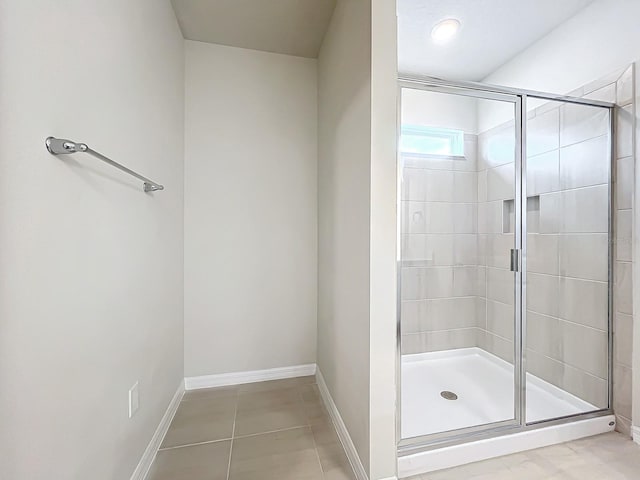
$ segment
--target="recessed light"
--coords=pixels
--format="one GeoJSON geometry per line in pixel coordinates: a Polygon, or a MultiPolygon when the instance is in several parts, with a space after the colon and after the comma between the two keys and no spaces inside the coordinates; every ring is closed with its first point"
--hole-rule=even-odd
{"type": "Polygon", "coordinates": [[[461,25],[460,21],[456,19],[451,18],[440,21],[436,24],[432,30],[431,36],[435,43],[442,44],[446,43],[452,39],[457,33],[461,25]]]}

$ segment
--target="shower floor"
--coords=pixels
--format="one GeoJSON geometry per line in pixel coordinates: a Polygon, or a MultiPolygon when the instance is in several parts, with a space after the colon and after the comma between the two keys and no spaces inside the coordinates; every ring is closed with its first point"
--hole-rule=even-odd
{"type": "MultiPolygon", "coordinates": [[[[511,364],[479,348],[475,347],[463,349],[407,355],[402,355],[402,392],[401,429],[403,438],[407,438],[514,419],[514,370],[511,364]],[[440,392],[451,392],[458,396],[456,400],[446,400],[440,392]]],[[[526,417],[528,423],[537,421],[597,410],[594,406],[535,376],[527,374],[527,394],[526,417]]]]}

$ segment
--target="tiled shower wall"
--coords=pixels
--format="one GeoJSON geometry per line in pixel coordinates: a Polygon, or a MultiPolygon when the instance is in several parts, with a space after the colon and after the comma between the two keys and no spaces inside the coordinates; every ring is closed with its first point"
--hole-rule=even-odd
{"type": "MultiPolygon", "coordinates": [[[[528,198],[527,357],[528,371],[602,408],[607,404],[607,195],[607,116],[604,110],[551,102],[528,113],[528,198]]],[[[402,294],[402,353],[413,353],[479,346],[511,362],[513,358],[513,275],[509,270],[509,251],[513,246],[513,168],[514,126],[512,122],[484,132],[477,136],[477,157],[470,155],[464,161],[405,158],[403,171],[402,294]],[[465,182],[475,175],[477,186],[457,193],[456,172],[466,172],[465,182]],[[474,203],[468,192],[477,194],[474,203]]],[[[633,116],[633,72],[631,68],[574,91],[572,95],[618,102],[614,189],[615,193],[614,240],[614,405],[620,430],[629,431],[631,411],[631,238],[633,175],[632,138],[633,116]]]]}
{"type": "MultiPolygon", "coordinates": [[[[527,318],[527,371],[601,408],[608,406],[608,270],[609,245],[608,188],[610,166],[608,110],[578,105],[564,104],[559,107],[553,102],[533,112],[528,131],[530,149],[527,160],[527,168],[530,173],[528,194],[539,199],[539,230],[528,233],[527,318]]],[[[608,85],[602,93],[612,90],[608,85]]]]}
{"type": "Polygon", "coordinates": [[[515,153],[515,120],[480,134],[478,138],[478,239],[479,261],[478,294],[476,318],[478,329],[478,346],[508,361],[513,363],[514,313],[514,297],[515,293],[514,274],[510,270],[510,251],[514,246],[514,191],[515,173],[514,169],[515,153]]]}
{"type": "Polygon", "coordinates": [[[403,156],[402,221],[401,244],[402,260],[402,353],[415,353],[476,346],[476,318],[475,320],[477,279],[477,136],[465,133],[465,157],[433,157],[403,156]]]}

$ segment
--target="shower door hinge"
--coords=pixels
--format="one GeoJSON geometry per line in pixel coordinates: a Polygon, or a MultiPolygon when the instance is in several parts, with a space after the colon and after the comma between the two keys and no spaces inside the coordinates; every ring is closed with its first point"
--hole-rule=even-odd
{"type": "Polygon", "coordinates": [[[511,249],[510,254],[510,270],[514,272],[519,272],[519,254],[520,250],[518,249],[511,249]]]}

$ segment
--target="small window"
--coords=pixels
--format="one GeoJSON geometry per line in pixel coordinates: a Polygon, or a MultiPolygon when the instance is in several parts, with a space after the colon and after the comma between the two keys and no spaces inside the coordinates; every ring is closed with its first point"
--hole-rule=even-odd
{"type": "Polygon", "coordinates": [[[409,125],[403,125],[401,129],[400,151],[407,154],[436,156],[464,156],[464,132],[459,130],[409,125]]]}

